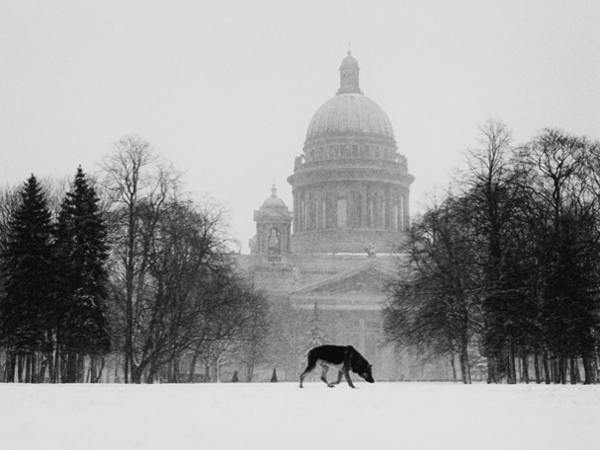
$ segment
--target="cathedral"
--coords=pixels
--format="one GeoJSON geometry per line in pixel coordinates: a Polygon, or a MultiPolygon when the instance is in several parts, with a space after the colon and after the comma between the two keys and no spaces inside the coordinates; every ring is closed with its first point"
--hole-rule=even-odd
{"type": "MultiPolygon", "coordinates": [[[[272,305],[286,304],[297,313],[304,314],[304,330],[300,330],[296,347],[307,346],[312,333],[313,343],[352,344],[371,362],[376,380],[390,380],[428,378],[423,365],[410,362],[410,357],[383,343],[381,309],[386,296],[383,290],[386,280],[394,275],[397,250],[409,221],[409,202],[410,186],[415,178],[409,173],[406,157],[398,150],[391,122],[384,110],[375,102],[363,94],[359,84],[360,66],[349,50],[340,67],[340,84],[336,94],[317,109],[309,123],[301,155],[295,159],[294,172],[288,178],[293,198],[292,211],[277,195],[276,186],[272,187],[271,194],[255,212],[256,234],[251,243],[251,254],[241,258],[241,265],[251,276],[255,286],[265,291],[272,305]],[[315,327],[319,328],[320,338],[315,341],[315,327]]],[[[305,360],[306,347],[289,368],[280,368],[288,380],[296,379],[305,360]]]]}

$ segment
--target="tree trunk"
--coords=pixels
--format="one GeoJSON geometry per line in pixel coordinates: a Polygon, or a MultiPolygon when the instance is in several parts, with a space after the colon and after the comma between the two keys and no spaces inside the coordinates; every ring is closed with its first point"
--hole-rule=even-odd
{"type": "Polygon", "coordinates": [[[146,367],[146,364],[142,364],[132,367],[132,368],[130,376],[130,383],[139,384],[142,382],[143,374],[146,367]]]}
{"type": "Polygon", "coordinates": [[[516,358],[514,350],[514,346],[512,341],[506,356],[507,378],[507,382],[510,384],[517,384],[516,365],[516,358]]]}
{"type": "Polygon", "coordinates": [[[487,382],[488,384],[497,383],[498,381],[497,367],[498,363],[497,356],[488,356],[487,359],[487,374],[488,372],[487,382]]]}
{"type": "Polygon", "coordinates": [[[545,379],[545,384],[550,384],[551,382],[551,376],[547,352],[544,352],[543,357],[543,363],[545,379]]]}
{"type": "Polygon", "coordinates": [[[17,378],[19,383],[23,383],[24,381],[25,360],[25,356],[24,354],[20,354],[17,358],[17,378]]]}
{"type": "Polygon", "coordinates": [[[471,378],[469,361],[468,354],[466,346],[461,349],[460,358],[460,362],[462,378],[464,384],[471,384],[471,378]]]}
{"type": "Polygon", "coordinates": [[[188,380],[189,383],[194,383],[195,381],[195,373],[198,360],[199,356],[199,352],[195,351],[193,354],[192,359],[190,365],[188,380]]]}
{"type": "Polygon", "coordinates": [[[552,378],[553,383],[558,384],[560,383],[560,370],[558,364],[558,360],[556,357],[552,357],[550,363],[552,378]]]}
{"type": "Polygon", "coordinates": [[[25,356],[25,383],[33,383],[32,374],[33,374],[32,361],[32,354],[30,353],[26,355],[25,356]]]}
{"type": "Polygon", "coordinates": [[[56,371],[55,360],[57,351],[55,349],[53,352],[48,354],[47,360],[48,366],[48,374],[50,383],[56,383],[56,371]]]}
{"type": "Polygon", "coordinates": [[[77,382],[77,355],[72,351],[68,351],[65,357],[65,369],[63,373],[63,378],[62,383],[73,383],[77,382]]]}
{"type": "Polygon", "coordinates": [[[567,359],[562,356],[556,359],[558,359],[558,370],[559,376],[558,380],[560,384],[566,384],[567,372],[567,359]]]}
{"type": "Polygon", "coordinates": [[[181,379],[181,376],[179,368],[179,362],[178,358],[174,357],[173,357],[170,363],[172,367],[172,374],[173,374],[172,378],[172,382],[177,383],[179,383],[181,379]]]}
{"type": "Polygon", "coordinates": [[[89,374],[88,379],[89,383],[95,384],[100,382],[105,363],[104,357],[90,356],[90,365],[88,373],[89,374]]]}
{"type": "Polygon", "coordinates": [[[541,382],[541,373],[539,361],[540,355],[536,353],[534,355],[534,368],[536,384],[540,384],[541,382]]]}
{"type": "Polygon", "coordinates": [[[14,383],[15,379],[16,368],[17,362],[17,356],[12,352],[7,352],[7,359],[5,371],[5,382],[14,383]]]}
{"type": "Polygon", "coordinates": [[[522,368],[521,373],[522,371],[522,375],[521,377],[522,381],[528,384],[530,380],[529,379],[529,365],[528,358],[525,354],[525,356],[522,356],[521,360],[522,368]]]}
{"type": "Polygon", "coordinates": [[[60,383],[62,375],[61,371],[62,365],[61,366],[62,350],[62,346],[59,339],[57,342],[54,353],[52,357],[51,373],[52,383],[60,383]]]}
{"type": "Polygon", "coordinates": [[[587,354],[583,354],[582,358],[584,370],[584,384],[588,385],[595,383],[595,372],[594,368],[593,359],[587,354]]]}
{"type": "Polygon", "coordinates": [[[152,364],[150,365],[149,366],[148,373],[146,377],[145,383],[148,384],[154,384],[156,373],[156,369],[152,364]]]}
{"type": "MultiPolygon", "coordinates": [[[[453,381],[456,382],[457,380],[457,373],[455,363],[455,357],[453,353],[452,352],[450,359],[450,363],[452,370],[453,377],[453,381]]],[[[489,373],[489,365],[488,367],[488,375],[489,373]]]]}
{"type": "Polygon", "coordinates": [[[253,360],[248,364],[247,369],[246,382],[250,383],[251,381],[252,383],[254,368],[254,362],[253,360]]]}
{"type": "Polygon", "coordinates": [[[570,360],[570,383],[573,384],[577,384],[581,382],[581,379],[579,369],[578,359],[575,357],[571,357],[570,360]]]}
{"type": "Polygon", "coordinates": [[[46,375],[46,371],[48,367],[48,363],[49,359],[51,362],[51,354],[41,354],[40,357],[41,357],[41,361],[37,377],[38,381],[38,382],[43,383],[45,382],[46,375]]]}
{"type": "Polygon", "coordinates": [[[88,383],[93,383],[96,378],[96,366],[95,361],[93,357],[90,357],[90,360],[88,372],[86,379],[87,384],[88,383]]]}

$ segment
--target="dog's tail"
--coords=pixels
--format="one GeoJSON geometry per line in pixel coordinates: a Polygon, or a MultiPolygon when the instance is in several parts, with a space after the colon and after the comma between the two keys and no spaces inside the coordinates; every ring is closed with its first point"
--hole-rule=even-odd
{"type": "Polygon", "coordinates": [[[300,377],[300,387],[302,387],[303,380],[307,374],[311,372],[316,366],[318,358],[316,354],[315,349],[311,349],[308,354],[308,361],[306,369],[303,372],[300,377]]]}
{"type": "Polygon", "coordinates": [[[316,366],[318,359],[317,352],[315,348],[312,348],[307,355],[308,363],[307,367],[305,371],[311,372],[316,366]]]}

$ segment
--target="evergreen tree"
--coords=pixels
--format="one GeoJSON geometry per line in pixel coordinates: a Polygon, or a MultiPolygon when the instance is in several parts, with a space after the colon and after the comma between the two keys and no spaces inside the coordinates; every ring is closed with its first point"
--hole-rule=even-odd
{"type": "Polygon", "coordinates": [[[82,368],[84,356],[97,356],[105,354],[109,349],[110,343],[105,312],[108,274],[105,264],[108,257],[107,232],[94,188],[89,185],[83,170],[79,166],[71,192],[67,193],[61,206],[56,229],[56,240],[58,263],[61,275],[58,289],[60,302],[56,316],[57,333],[59,352],[63,357],[62,380],[69,382],[82,381],[82,368]]]}
{"type": "Polygon", "coordinates": [[[41,352],[46,355],[51,353],[52,341],[51,324],[49,320],[53,308],[52,299],[54,273],[51,214],[48,208],[46,197],[36,178],[32,175],[24,185],[20,193],[20,204],[8,222],[7,239],[4,257],[4,294],[0,299],[0,344],[7,349],[8,361],[5,376],[6,381],[14,381],[17,364],[19,381],[33,382],[44,377],[45,365],[42,358],[38,358],[41,352]]]}
{"type": "Polygon", "coordinates": [[[314,303],[313,313],[311,318],[309,331],[308,334],[308,349],[313,348],[324,344],[326,340],[326,334],[322,326],[320,315],[317,303],[314,303]]]}

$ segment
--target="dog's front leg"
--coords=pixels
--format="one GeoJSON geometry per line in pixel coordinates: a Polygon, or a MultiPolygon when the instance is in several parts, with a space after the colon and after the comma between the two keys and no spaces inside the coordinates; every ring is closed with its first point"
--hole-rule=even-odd
{"type": "Polygon", "coordinates": [[[346,380],[351,388],[355,388],[350,377],[349,372],[345,367],[343,370],[344,377],[345,375],[346,380]]]}

